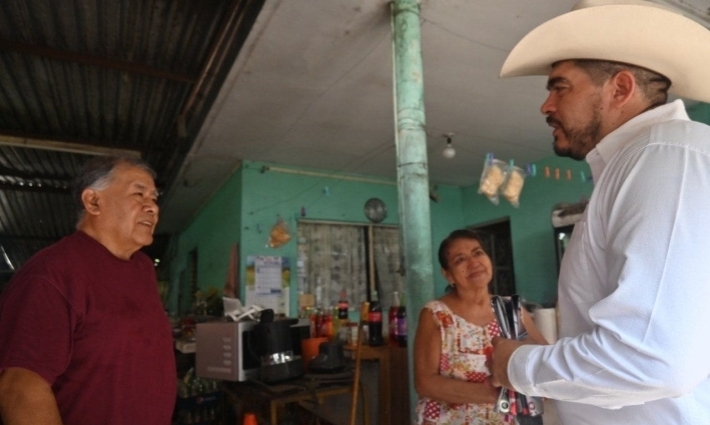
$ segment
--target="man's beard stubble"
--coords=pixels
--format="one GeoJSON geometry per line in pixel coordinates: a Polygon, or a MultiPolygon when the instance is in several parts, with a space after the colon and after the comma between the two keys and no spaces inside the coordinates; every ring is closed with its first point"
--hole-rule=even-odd
{"type": "Polygon", "coordinates": [[[601,127],[601,114],[597,108],[593,108],[594,113],[587,125],[580,129],[568,129],[559,121],[549,116],[546,120],[548,124],[553,122],[557,124],[562,131],[567,141],[567,146],[562,146],[557,143],[557,136],[553,144],[553,150],[557,156],[568,157],[577,160],[584,160],[586,156],[596,145],[599,141],[599,135],[601,127]]]}

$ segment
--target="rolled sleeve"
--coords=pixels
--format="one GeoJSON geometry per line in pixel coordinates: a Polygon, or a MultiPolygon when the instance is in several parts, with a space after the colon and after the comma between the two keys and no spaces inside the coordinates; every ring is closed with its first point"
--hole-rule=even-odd
{"type": "Polygon", "coordinates": [[[524,345],[515,350],[510,359],[507,368],[508,377],[515,390],[526,395],[534,393],[534,384],[528,371],[531,364],[530,359],[538,356],[534,355],[535,351],[543,347],[531,345],[524,345]]]}

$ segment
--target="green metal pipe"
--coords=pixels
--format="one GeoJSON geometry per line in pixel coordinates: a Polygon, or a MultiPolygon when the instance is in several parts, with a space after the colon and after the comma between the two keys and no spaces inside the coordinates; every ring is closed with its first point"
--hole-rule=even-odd
{"type": "Polygon", "coordinates": [[[417,0],[394,0],[392,4],[393,62],[397,165],[400,221],[404,258],[406,268],[405,289],[408,313],[408,340],[410,414],[414,414],[417,397],[414,386],[412,350],[419,312],[425,303],[434,298],[430,207],[425,122],[419,5],[417,0]]]}

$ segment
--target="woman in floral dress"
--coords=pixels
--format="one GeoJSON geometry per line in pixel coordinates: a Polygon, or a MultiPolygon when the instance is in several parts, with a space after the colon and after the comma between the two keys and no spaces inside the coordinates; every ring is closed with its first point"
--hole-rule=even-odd
{"type": "MultiPolygon", "coordinates": [[[[469,229],[461,229],[453,232],[440,244],[438,255],[443,274],[451,285],[451,290],[441,297],[426,304],[420,314],[414,348],[414,364],[415,386],[419,396],[417,408],[417,425],[463,425],[504,424],[512,422],[512,418],[493,411],[500,389],[492,386],[485,362],[492,349],[491,339],[500,334],[491,306],[491,296],[488,287],[493,275],[493,267],[489,256],[483,249],[479,235],[469,229]]],[[[545,344],[544,338],[536,328],[527,312],[523,310],[523,323],[529,335],[535,342],[545,344]]]]}

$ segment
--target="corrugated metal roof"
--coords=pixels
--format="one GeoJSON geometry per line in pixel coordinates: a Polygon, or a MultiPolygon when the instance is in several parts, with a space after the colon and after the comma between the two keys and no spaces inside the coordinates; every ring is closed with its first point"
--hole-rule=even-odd
{"type": "Polygon", "coordinates": [[[67,188],[69,182],[89,155],[55,150],[66,145],[96,149],[137,150],[158,174],[157,184],[166,191],[188,151],[212,101],[264,1],[236,0],[169,1],[113,0],[82,1],[78,0],[3,0],[0,4],[0,244],[17,267],[39,248],[71,232],[74,227],[74,212],[67,188]],[[178,131],[178,117],[182,113],[185,118],[182,131],[178,131]],[[1,146],[9,141],[15,146],[1,146]]]}

